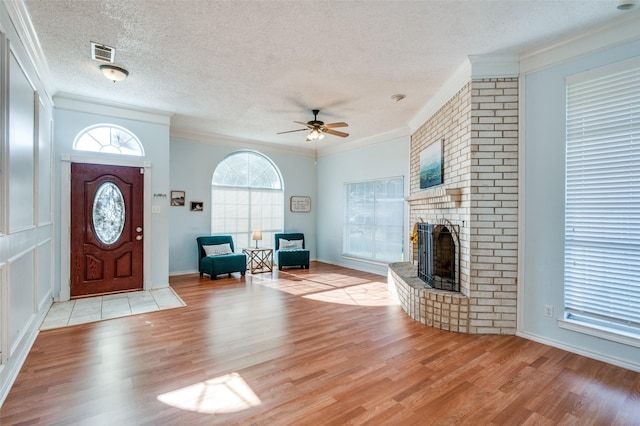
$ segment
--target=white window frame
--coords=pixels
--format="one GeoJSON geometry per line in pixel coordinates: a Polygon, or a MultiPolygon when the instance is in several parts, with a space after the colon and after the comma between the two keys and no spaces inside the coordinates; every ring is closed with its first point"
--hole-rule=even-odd
{"type": "Polygon", "coordinates": [[[640,57],[575,75],[567,78],[567,139],[565,203],[564,317],[559,322],[560,327],[640,348],[640,226],[640,110],[640,57]]]}
{"type": "Polygon", "coordinates": [[[398,176],[370,180],[344,183],[344,198],[343,249],[342,256],[366,261],[377,264],[385,264],[402,261],[404,257],[404,177],[398,176]],[[398,199],[391,202],[397,202],[396,207],[400,210],[398,214],[393,216],[394,221],[391,225],[381,220],[381,210],[377,207],[381,201],[376,197],[375,188],[377,183],[395,181],[402,189],[402,194],[398,199]],[[383,234],[393,230],[393,228],[397,228],[397,240],[392,241],[400,250],[397,259],[378,255],[384,246],[380,245],[381,240],[389,242],[389,238],[378,238],[383,234]],[[373,185],[374,190],[373,197],[366,205],[350,199],[350,194],[359,185],[373,185]],[[362,232],[362,240],[358,242],[371,249],[372,256],[365,255],[360,251],[351,247],[353,243],[359,241],[352,238],[354,233],[362,232]]]}
{"type": "Polygon", "coordinates": [[[78,133],[73,142],[73,150],[78,151],[93,152],[103,154],[132,156],[141,157],[145,157],[144,147],[136,135],[124,127],[113,124],[103,123],[91,125],[78,133]],[[128,136],[130,140],[134,143],[136,150],[130,153],[122,152],[121,148],[116,146],[112,145],[111,140],[107,141],[98,141],[94,136],[90,134],[92,131],[100,128],[109,129],[110,134],[115,130],[128,136]],[[78,146],[84,137],[90,137],[103,147],[99,149],[85,149],[78,146]]]}
{"type": "Polygon", "coordinates": [[[270,188],[251,186],[250,179],[247,179],[248,185],[227,185],[214,183],[216,172],[212,175],[211,192],[212,196],[211,225],[212,234],[227,234],[232,236],[236,252],[244,248],[255,247],[257,245],[261,248],[274,248],[274,234],[282,232],[284,224],[285,207],[284,198],[284,185],[280,171],[273,161],[263,154],[256,151],[242,150],[230,154],[216,167],[216,171],[224,161],[235,155],[243,155],[247,154],[260,157],[269,163],[278,180],[275,186],[270,188]],[[239,202],[233,203],[227,203],[225,194],[229,191],[233,191],[239,202]],[[252,231],[262,231],[262,240],[257,242],[251,240],[252,231]],[[246,210],[239,214],[235,212],[227,217],[227,211],[231,212],[238,205],[244,205],[246,210]],[[272,203],[256,203],[255,198],[267,196],[272,203]],[[224,216],[216,216],[224,209],[224,216]],[[222,196],[226,199],[219,200],[222,196]],[[223,225],[219,225],[222,221],[223,225]]]}

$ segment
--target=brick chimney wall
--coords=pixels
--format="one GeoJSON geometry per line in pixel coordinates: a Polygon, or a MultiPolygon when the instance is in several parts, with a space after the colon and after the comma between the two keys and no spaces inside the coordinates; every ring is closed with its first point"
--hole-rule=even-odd
{"type": "Polygon", "coordinates": [[[416,306],[404,307],[413,318],[426,324],[449,330],[478,334],[482,333],[515,334],[516,328],[518,197],[518,78],[494,78],[473,80],[466,85],[411,136],[410,180],[410,225],[420,221],[436,224],[450,224],[458,226],[460,239],[460,283],[462,300],[458,297],[444,298],[420,291],[419,301],[407,302],[416,306]],[[444,184],[425,189],[419,189],[419,154],[429,145],[438,140],[444,140],[444,184]],[[452,300],[457,305],[466,305],[462,310],[457,306],[441,306],[441,300],[452,300]],[[443,312],[455,312],[455,318],[442,318],[443,312]],[[434,311],[441,317],[435,318],[434,311]]]}

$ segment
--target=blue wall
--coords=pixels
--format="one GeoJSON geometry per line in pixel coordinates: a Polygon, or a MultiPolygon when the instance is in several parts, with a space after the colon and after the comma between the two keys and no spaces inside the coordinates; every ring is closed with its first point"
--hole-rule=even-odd
{"type": "Polygon", "coordinates": [[[566,114],[565,93],[565,79],[571,75],[640,55],[640,40],[587,55],[528,74],[524,79],[525,94],[524,99],[524,142],[521,148],[523,188],[521,195],[522,222],[521,227],[522,254],[520,305],[520,335],[560,347],[598,359],[602,359],[640,371],[640,349],[561,328],[558,322],[563,312],[564,233],[565,119],[566,114]],[[555,315],[552,319],[543,315],[545,304],[553,306],[555,315]]]}
{"type": "MultiPolygon", "coordinates": [[[[387,265],[369,262],[343,256],[343,243],[344,203],[345,199],[344,184],[354,182],[404,176],[405,196],[409,195],[409,180],[410,136],[335,154],[320,158],[318,162],[318,203],[320,210],[318,218],[318,260],[355,269],[387,275],[387,265]]],[[[408,206],[405,206],[404,228],[408,230],[408,206]]],[[[409,243],[405,240],[405,254],[409,243]]],[[[408,231],[405,233],[408,239],[408,231]]]]}
{"type": "Polygon", "coordinates": [[[284,180],[285,202],[284,229],[288,232],[301,232],[305,234],[306,246],[310,249],[311,259],[316,258],[316,218],[318,214],[318,208],[316,202],[316,168],[313,158],[300,154],[287,153],[283,150],[259,148],[244,146],[237,141],[233,142],[220,138],[202,142],[198,142],[176,139],[171,140],[170,154],[171,160],[171,190],[181,190],[186,192],[186,203],[193,201],[204,201],[204,212],[191,212],[188,207],[171,207],[169,237],[171,243],[169,251],[169,270],[172,275],[197,272],[197,262],[196,237],[211,234],[211,182],[215,168],[226,156],[238,150],[249,149],[259,152],[269,158],[278,167],[284,180]],[[293,213],[288,210],[290,196],[310,196],[312,200],[312,210],[308,213],[293,213]]]}

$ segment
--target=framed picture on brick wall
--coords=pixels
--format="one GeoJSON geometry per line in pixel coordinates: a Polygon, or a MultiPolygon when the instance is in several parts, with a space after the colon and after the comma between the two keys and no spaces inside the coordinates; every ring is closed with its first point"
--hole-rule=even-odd
{"type": "Polygon", "coordinates": [[[440,139],[427,146],[420,154],[420,189],[423,189],[442,184],[443,182],[444,171],[443,152],[444,139],[440,139]]]}

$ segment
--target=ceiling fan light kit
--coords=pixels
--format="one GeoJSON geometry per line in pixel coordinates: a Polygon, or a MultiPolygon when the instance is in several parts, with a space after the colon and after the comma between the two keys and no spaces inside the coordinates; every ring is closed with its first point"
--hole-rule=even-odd
{"type": "Polygon", "coordinates": [[[308,134],[306,140],[309,141],[317,140],[321,140],[325,137],[324,134],[314,129],[308,134]]]}
{"type": "Polygon", "coordinates": [[[328,123],[326,124],[322,121],[317,120],[317,116],[320,111],[318,110],[311,110],[314,115],[314,119],[305,123],[304,122],[294,121],[294,123],[300,124],[305,126],[306,128],[276,133],[278,134],[282,134],[309,130],[310,131],[306,139],[307,141],[322,140],[325,136],[325,134],[329,134],[345,138],[350,134],[332,129],[336,128],[349,126],[344,122],[328,123]]]}

